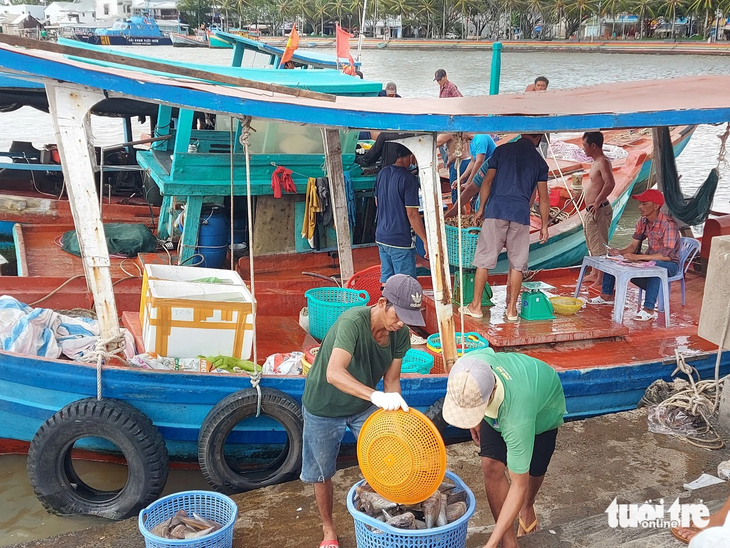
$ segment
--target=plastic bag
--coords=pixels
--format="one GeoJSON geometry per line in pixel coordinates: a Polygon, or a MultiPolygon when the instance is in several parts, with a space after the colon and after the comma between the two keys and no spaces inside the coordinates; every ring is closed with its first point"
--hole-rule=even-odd
{"type": "Polygon", "coordinates": [[[718,467],[717,473],[718,477],[724,480],[730,480],[730,460],[727,460],[720,463],[718,467]]]}
{"type": "Polygon", "coordinates": [[[648,430],[653,433],[670,435],[675,434],[688,436],[691,435],[697,435],[699,432],[695,424],[696,419],[678,408],[658,405],[648,407],[648,430]]]}
{"type": "Polygon", "coordinates": [[[302,329],[307,333],[309,333],[309,322],[308,309],[307,307],[303,307],[300,312],[299,317],[299,324],[302,329]]]}
{"type": "Polygon", "coordinates": [[[299,375],[302,371],[302,365],[301,361],[303,356],[303,352],[292,352],[290,353],[279,353],[271,355],[267,358],[263,366],[263,374],[268,375],[299,375]]]}
{"type": "Polygon", "coordinates": [[[181,371],[192,372],[207,372],[209,369],[209,363],[204,359],[199,357],[195,358],[177,358],[163,357],[153,352],[149,352],[132,357],[129,361],[130,365],[148,369],[181,371]]]}

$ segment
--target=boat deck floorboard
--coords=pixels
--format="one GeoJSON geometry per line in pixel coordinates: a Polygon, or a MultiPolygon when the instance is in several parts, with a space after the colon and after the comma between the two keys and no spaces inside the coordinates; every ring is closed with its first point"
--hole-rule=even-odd
{"type": "MultiPolygon", "coordinates": [[[[456,331],[480,332],[495,348],[522,352],[547,362],[559,370],[593,367],[600,364],[608,366],[660,361],[675,362],[675,347],[687,355],[693,355],[716,351],[717,347],[697,335],[705,278],[689,269],[686,279],[686,305],[682,307],[680,284],[675,282],[670,292],[670,327],[664,327],[664,316],[662,312],[654,322],[641,322],[631,319],[638,306],[638,288],[630,285],[623,323],[619,325],[612,321],[612,305],[588,305],[573,316],[557,316],[554,320],[508,322],[505,317],[505,304],[506,290],[503,284],[493,286],[495,307],[484,308],[485,316],[481,319],[465,317],[463,330],[456,310],[456,331]]],[[[572,296],[577,280],[579,268],[570,268],[541,273],[535,277],[535,281],[543,281],[555,287],[553,294],[572,296]]],[[[425,301],[428,328],[436,326],[433,300],[427,297],[425,301]]],[[[598,291],[583,288],[579,296],[585,298],[598,295],[598,291]]]]}

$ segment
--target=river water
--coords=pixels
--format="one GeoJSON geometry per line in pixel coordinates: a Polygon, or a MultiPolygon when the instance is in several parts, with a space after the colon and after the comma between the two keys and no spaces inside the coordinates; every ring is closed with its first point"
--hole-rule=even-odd
{"type": "MultiPolygon", "coordinates": [[[[600,83],[655,78],[667,79],[668,89],[672,84],[670,79],[689,75],[730,74],[730,58],[706,56],[677,56],[567,53],[509,53],[502,56],[501,92],[520,92],[540,74],[549,77],[551,89],[575,87],[600,83]]],[[[448,51],[364,50],[362,54],[363,70],[367,78],[383,82],[394,81],[402,97],[436,97],[439,86],[432,80],[435,69],[446,68],[449,77],[466,96],[488,94],[491,53],[478,51],[448,51]]],[[[0,456],[0,547],[90,526],[103,520],[80,517],[63,518],[47,514],[35,498],[26,477],[24,456],[0,456]]],[[[720,127],[700,126],[677,163],[685,194],[691,194],[705,179],[710,169],[717,165],[720,127]]],[[[0,150],[6,150],[13,140],[31,141],[38,147],[56,141],[49,115],[24,107],[12,113],[0,113],[0,150]]],[[[179,49],[168,47],[128,47],[120,50],[137,54],[198,63],[229,64],[231,50],[179,49]]],[[[92,123],[97,146],[122,142],[121,120],[94,117],[92,123]]],[[[171,472],[165,493],[206,487],[200,472],[171,472]]],[[[630,237],[638,215],[635,201],[631,199],[612,243],[617,246],[630,237]]],[[[715,199],[714,210],[729,211],[730,185],[725,186],[730,179],[726,173],[729,166],[721,166],[721,180],[715,199]]],[[[125,474],[117,465],[85,464],[87,473],[98,482],[125,474]]],[[[263,60],[246,55],[243,66],[263,66],[263,60]]],[[[137,136],[148,129],[137,124],[133,127],[137,136]]]]}

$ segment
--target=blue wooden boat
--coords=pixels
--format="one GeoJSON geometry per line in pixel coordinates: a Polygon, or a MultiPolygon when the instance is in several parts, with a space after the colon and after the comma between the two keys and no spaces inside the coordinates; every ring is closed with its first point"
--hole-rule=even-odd
{"type": "Polygon", "coordinates": [[[133,15],[127,19],[115,21],[112,27],[108,28],[96,29],[87,33],[75,33],[75,39],[82,42],[109,46],[132,45],[172,45],[171,39],[160,30],[154,18],[150,15],[133,15]]]}
{"type": "MultiPolygon", "coordinates": [[[[563,131],[572,128],[599,128],[710,123],[730,119],[730,107],[723,91],[730,83],[730,77],[675,79],[671,90],[662,82],[632,83],[554,92],[540,97],[478,97],[450,101],[424,100],[409,104],[361,97],[338,97],[336,101],[278,94],[263,94],[254,89],[218,85],[154,73],[49,56],[34,50],[20,50],[0,44],[0,67],[23,76],[49,81],[49,92],[63,98],[66,90],[53,88],[54,81],[68,84],[68,97],[89,84],[112,95],[122,94],[144,101],[161,101],[182,109],[198,109],[341,129],[358,128],[411,131],[427,135],[407,141],[419,158],[427,223],[434,298],[424,297],[428,329],[450,335],[454,330],[447,272],[440,189],[436,183],[434,133],[446,130],[478,132],[563,131]],[[697,104],[687,105],[687,96],[697,97],[697,104]],[[631,108],[627,109],[625,93],[631,95],[631,108]]],[[[696,337],[696,322],[685,319],[673,329],[642,329],[639,344],[621,338],[631,333],[628,327],[610,324],[599,334],[579,329],[540,335],[548,344],[535,344],[535,333],[526,337],[523,351],[554,364],[565,386],[569,416],[575,418],[633,408],[650,381],[671,376],[675,351],[681,343],[690,351],[687,362],[708,378],[716,360],[714,346],[696,337]],[[561,344],[583,338],[581,347],[561,344]]],[[[145,413],[161,436],[162,448],[174,458],[188,458],[195,454],[195,441],[205,437],[198,431],[222,397],[250,387],[247,376],[196,374],[167,371],[143,371],[105,365],[100,375],[102,396],[119,400],[145,413]]],[[[0,438],[24,442],[49,430],[40,426],[60,410],[65,403],[97,395],[97,373],[92,365],[0,352],[0,438]]],[[[280,344],[292,331],[293,314],[302,304],[302,285],[272,274],[291,272],[297,264],[277,256],[268,261],[281,269],[258,281],[257,302],[262,326],[270,313],[288,315],[288,320],[261,330],[259,335],[280,344]]],[[[282,429],[266,421],[247,423],[230,431],[235,446],[245,442],[282,447],[286,457],[297,451],[282,429]]],[[[404,375],[402,383],[405,398],[416,408],[427,409],[444,393],[446,376],[436,375],[404,375]]],[[[300,401],[304,379],[263,377],[261,387],[279,390],[296,403],[300,401]]],[[[0,292],[11,294],[42,292],[38,280],[0,282],[0,292]]],[[[93,289],[97,313],[108,318],[113,296],[93,289]]],[[[695,280],[684,316],[697,315],[702,280],[695,280]]],[[[66,114],[83,121],[73,130],[83,135],[86,108],[68,104],[66,114]]],[[[103,264],[91,265],[90,285],[112,276],[103,264]]],[[[88,438],[84,448],[104,452],[110,446],[88,438]]],[[[57,291],[53,298],[79,297],[79,289],[57,291]]],[[[341,269],[350,251],[348,242],[339,248],[341,269]]],[[[722,355],[720,374],[730,371],[730,356],[722,355]]],[[[575,278],[575,272],[547,272],[543,275],[575,278]]],[[[126,310],[135,310],[136,303],[123,298],[118,288],[117,301],[127,301],[126,310]]],[[[279,479],[267,470],[260,485],[279,479]]],[[[456,352],[448,346],[448,337],[442,335],[445,353],[456,352]]],[[[311,264],[316,258],[308,255],[298,265],[311,264]]],[[[275,457],[272,467],[281,466],[281,457],[275,457]]],[[[501,343],[500,348],[521,346],[501,343]]],[[[535,324],[536,333],[546,326],[535,324]]],[[[335,264],[328,256],[330,272],[335,264]]],[[[341,218],[340,228],[349,224],[341,218]]],[[[86,184],[80,179],[70,184],[86,184]]]]}

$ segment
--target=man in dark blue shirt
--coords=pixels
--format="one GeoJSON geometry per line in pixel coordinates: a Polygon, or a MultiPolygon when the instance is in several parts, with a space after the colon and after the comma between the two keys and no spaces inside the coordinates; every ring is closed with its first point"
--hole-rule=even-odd
{"type": "Polygon", "coordinates": [[[382,168],[377,177],[375,188],[375,197],[377,209],[377,224],[375,238],[378,245],[381,262],[381,283],[384,284],[393,274],[406,274],[416,279],[416,258],[413,231],[426,243],[426,235],[424,225],[419,212],[419,182],[409,169],[414,157],[408,148],[398,143],[395,147],[396,159],[394,164],[382,168]]]}
{"type": "Polygon", "coordinates": [[[527,271],[530,241],[530,208],[533,195],[537,187],[542,224],[539,241],[544,244],[548,238],[549,204],[547,183],[549,167],[536,148],[540,142],[543,134],[524,134],[518,141],[499,146],[489,160],[487,174],[480,189],[480,204],[475,216],[484,215],[484,222],[477,245],[473,262],[476,269],[473,302],[461,308],[464,313],[476,318],[482,318],[481,304],[482,294],[488,278],[488,270],[495,268],[502,249],[506,246],[510,269],[508,280],[506,316],[509,321],[518,320],[517,303],[523,277],[523,272],[527,271]]]}

